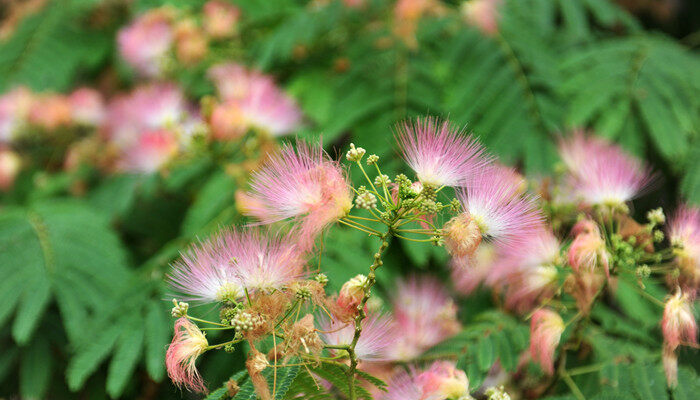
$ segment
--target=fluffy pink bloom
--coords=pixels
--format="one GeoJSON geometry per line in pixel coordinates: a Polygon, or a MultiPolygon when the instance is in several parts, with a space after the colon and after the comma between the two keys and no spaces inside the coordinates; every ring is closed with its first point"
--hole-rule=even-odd
{"type": "Polygon", "coordinates": [[[278,236],[267,235],[257,229],[248,229],[244,231],[226,230],[210,239],[192,247],[189,251],[183,254],[181,261],[175,263],[169,277],[170,284],[184,299],[202,302],[216,302],[226,300],[238,300],[243,296],[245,288],[249,291],[279,289],[303,276],[304,263],[302,255],[294,244],[278,236]]]}
{"type": "Polygon", "coordinates": [[[174,158],[178,151],[178,144],[177,139],[172,132],[162,129],[161,130],[142,131],[136,141],[125,146],[121,150],[121,154],[117,166],[117,168],[123,171],[146,173],[152,173],[157,171],[174,158]]]}
{"type": "Polygon", "coordinates": [[[141,75],[147,77],[156,77],[162,74],[164,64],[173,43],[174,37],[169,12],[157,9],[140,16],[131,24],[121,29],[117,35],[117,39],[119,51],[124,60],[130,65],[141,75]]]}
{"type": "Polygon", "coordinates": [[[559,342],[565,327],[563,320],[558,314],[550,310],[544,309],[540,309],[533,314],[531,322],[531,331],[530,353],[533,360],[539,363],[544,372],[550,375],[554,374],[554,354],[559,342]]]}
{"type": "Polygon", "coordinates": [[[435,361],[428,370],[422,371],[412,370],[409,372],[400,372],[390,381],[386,393],[380,398],[383,400],[439,400],[468,398],[469,392],[469,382],[466,375],[463,371],[456,369],[453,363],[441,361],[435,361]]]}
{"type": "Polygon", "coordinates": [[[203,10],[204,18],[203,22],[204,28],[208,35],[217,39],[222,39],[234,35],[237,29],[237,24],[240,17],[240,10],[232,4],[221,0],[211,0],[204,4],[203,10]]]}
{"type": "Polygon", "coordinates": [[[360,274],[345,282],[341,288],[336,303],[340,310],[349,315],[355,315],[357,311],[357,307],[360,305],[361,301],[364,297],[364,290],[367,280],[367,276],[360,274]]]}
{"type": "Polygon", "coordinates": [[[451,273],[451,277],[455,288],[460,294],[468,295],[472,293],[488,276],[498,258],[498,253],[495,247],[492,243],[482,243],[472,255],[461,257],[455,257],[450,261],[451,273]]]}
{"type": "Polygon", "coordinates": [[[337,162],[333,161],[324,153],[320,144],[314,145],[298,142],[296,151],[290,145],[285,145],[278,154],[272,155],[261,168],[253,174],[247,213],[259,219],[262,223],[267,224],[290,218],[297,219],[300,244],[308,247],[312,246],[316,236],[323,228],[344,216],[352,207],[352,194],[346,173],[337,162]]]}
{"type": "Polygon", "coordinates": [[[249,129],[253,128],[261,130],[274,136],[284,135],[292,132],[301,126],[302,120],[302,114],[295,101],[281,90],[277,86],[272,78],[254,70],[249,70],[238,64],[229,63],[212,67],[207,74],[213,82],[224,101],[219,107],[224,108],[227,120],[232,126],[228,128],[226,136],[237,137],[242,135],[249,129]]]}
{"type": "Polygon", "coordinates": [[[647,166],[618,147],[600,138],[586,137],[584,133],[579,131],[574,133],[571,138],[560,143],[560,154],[570,173],[571,184],[577,196],[589,205],[602,204],[613,205],[622,204],[634,198],[649,185],[652,179],[652,174],[647,166]]]}
{"type": "Polygon", "coordinates": [[[185,316],[176,320],[174,335],[173,339],[166,353],[166,365],[169,377],[179,387],[183,386],[190,390],[200,392],[206,392],[206,388],[195,364],[197,358],[206,351],[208,343],[204,333],[200,331],[198,327],[187,319],[185,316]]]}
{"type": "MultiPolygon", "coordinates": [[[[610,258],[605,241],[602,236],[597,225],[589,221],[585,223],[587,227],[582,232],[578,233],[570,246],[568,252],[568,260],[570,265],[575,272],[579,272],[582,270],[593,272],[598,266],[602,266],[608,277],[609,275],[609,262],[610,258]]],[[[575,226],[573,231],[581,231],[575,226]]]]}
{"type": "Polygon", "coordinates": [[[456,317],[456,306],[441,283],[434,279],[427,277],[412,277],[406,280],[398,282],[396,293],[392,300],[396,335],[395,342],[389,351],[389,355],[392,359],[406,361],[416,357],[435,345],[457,333],[460,329],[460,325],[456,317]]]}
{"type": "Polygon", "coordinates": [[[677,262],[680,267],[682,286],[691,289],[696,289],[700,288],[700,208],[681,205],[670,221],[668,227],[668,236],[673,246],[677,262]]]}
{"type": "Polygon", "coordinates": [[[72,122],[72,113],[71,106],[68,100],[65,96],[56,94],[44,94],[39,96],[36,96],[30,107],[28,118],[29,123],[47,130],[53,130],[62,127],[69,126],[72,122]]]}
{"type": "Polygon", "coordinates": [[[484,149],[476,139],[457,130],[446,121],[440,122],[432,117],[418,119],[414,122],[405,122],[397,126],[396,138],[401,149],[405,160],[416,173],[421,183],[438,187],[445,186],[464,186],[468,183],[471,176],[478,173],[491,162],[491,157],[486,154],[484,149]]]}
{"type": "Polygon", "coordinates": [[[667,301],[664,309],[663,318],[661,323],[663,335],[666,344],[671,350],[675,350],[680,344],[697,344],[697,339],[698,329],[691,307],[691,302],[688,295],[682,293],[680,289],[671,297],[667,301]]]}
{"type": "MultiPolygon", "coordinates": [[[[519,187],[513,185],[512,174],[499,166],[486,169],[469,180],[469,184],[466,188],[458,190],[457,196],[462,205],[466,218],[473,220],[483,238],[494,242],[500,246],[508,246],[527,241],[528,238],[537,233],[542,223],[542,216],[537,207],[535,199],[521,192],[519,187]]],[[[475,236],[470,234],[463,237],[470,240],[475,236]]]]}
{"type": "Polygon", "coordinates": [[[33,100],[33,95],[26,87],[17,87],[0,97],[0,143],[9,143],[21,129],[26,120],[33,100]]]}
{"type": "Polygon", "coordinates": [[[472,0],[464,2],[461,8],[462,13],[468,24],[475,27],[486,35],[491,36],[498,32],[499,9],[503,0],[472,0]]]}
{"type": "Polygon", "coordinates": [[[101,94],[93,88],[83,87],[77,89],[70,94],[68,98],[72,112],[72,119],[77,123],[90,126],[97,126],[101,124],[105,116],[105,108],[104,101],[101,94]]]}
{"type": "MultiPolygon", "coordinates": [[[[379,314],[370,313],[362,322],[362,332],[355,348],[355,352],[358,359],[364,361],[382,361],[388,359],[387,352],[392,345],[393,339],[392,319],[388,316],[379,314]]],[[[321,335],[324,342],[330,345],[350,345],[353,339],[355,330],[354,322],[349,323],[333,322],[321,319],[321,335]]]]}
{"type": "Polygon", "coordinates": [[[4,191],[10,189],[14,184],[15,179],[21,168],[21,159],[15,152],[7,148],[0,147],[0,190],[4,191]]]}

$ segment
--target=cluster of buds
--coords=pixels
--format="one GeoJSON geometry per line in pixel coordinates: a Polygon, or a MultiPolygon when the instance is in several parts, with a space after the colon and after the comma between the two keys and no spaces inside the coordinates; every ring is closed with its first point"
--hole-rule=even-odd
{"type": "Polygon", "coordinates": [[[172,300],[174,306],[171,310],[171,315],[175,318],[186,317],[189,308],[189,304],[185,302],[178,302],[176,298],[172,300]]]}
{"type": "Polygon", "coordinates": [[[242,332],[251,331],[256,329],[264,322],[263,318],[259,315],[254,314],[244,311],[242,311],[237,313],[233,319],[231,319],[231,325],[234,326],[237,331],[242,332]]]}
{"type": "Polygon", "coordinates": [[[350,145],[350,150],[348,150],[346,154],[346,158],[348,161],[355,162],[360,162],[364,156],[366,152],[366,151],[363,147],[356,148],[354,144],[352,142],[350,145]]]}

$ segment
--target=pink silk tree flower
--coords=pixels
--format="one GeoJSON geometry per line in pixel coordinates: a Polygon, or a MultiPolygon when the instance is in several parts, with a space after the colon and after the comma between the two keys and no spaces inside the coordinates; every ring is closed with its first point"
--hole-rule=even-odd
{"type": "Polygon", "coordinates": [[[455,288],[460,294],[469,295],[481,285],[486,279],[498,258],[498,253],[495,247],[492,243],[482,243],[472,255],[461,257],[453,257],[450,262],[451,276],[455,288]]]}
{"type": "Polygon", "coordinates": [[[579,232],[568,249],[568,261],[573,270],[578,273],[583,270],[593,272],[599,265],[603,268],[607,276],[609,277],[610,254],[608,253],[606,244],[597,225],[588,219],[577,223],[572,232],[579,232]]]}
{"type": "Polygon", "coordinates": [[[397,290],[392,300],[396,334],[395,343],[390,350],[390,358],[397,360],[406,361],[415,358],[430,348],[457,333],[461,328],[456,316],[457,310],[455,305],[442,284],[438,281],[429,277],[423,277],[419,278],[414,276],[397,283],[397,290]]]}
{"type": "Polygon", "coordinates": [[[34,95],[25,87],[18,87],[0,96],[0,143],[10,143],[26,122],[31,106],[34,100],[34,95]]]}
{"type": "Polygon", "coordinates": [[[171,161],[178,152],[178,144],[177,139],[173,133],[167,130],[162,129],[160,130],[144,131],[140,133],[139,137],[131,144],[122,148],[120,157],[117,166],[118,170],[143,173],[152,173],[157,171],[171,161]]]}
{"type": "Polygon", "coordinates": [[[73,123],[71,105],[65,96],[56,94],[44,94],[35,96],[29,111],[28,122],[32,125],[37,126],[47,130],[53,130],[62,127],[68,126],[73,123]]]}
{"type": "Polygon", "coordinates": [[[512,174],[500,167],[486,168],[483,172],[471,178],[468,187],[457,190],[457,197],[462,204],[463,214],[453,218],[463,219],[459,226],[463,227],[460,232],[452,232],[447,246],[448,250],[462,249],[465,251],[456,251],[458,256],[470,255],[475,250],[482,238],[493,242],[500,247],[505,247],[524,242],[537,233],[542,223],[543,217],[539,211],[535,198],[521,192],[519,187],[513,185],[512,174]],[[479,230],[477,235],[473,230],[479,230]]]}
{"type": "Polygon", "coordinates": [[[668,235],[676,256],[676,261],[680,268],[680,275],[679,279],[682,287],[696,292],[700,287],[700,208],[681,205],[671,219],[668,226],[668,235]]]}
{"type": "Polygon", "coordinates": [[[184,387],[190,390],[198,392],[206,392],[207,390],[201,376],[197,370],[195,364],[198,357],[207,350],[208,343],[204,333],[193,323],[189,321],[186,317],[181,317],[176,321],[174,335],[173,339],[166,352],[166,365],[169,377],[177,387],[184,387]]]}
{"type": "Polygon", "coordinates": [[[564,323],[561,317],[553,311],[546,309],[540,309],[533,314],[531,322],[531,331],[530,353],[533,360],[539,363],[544,372],[550,375],[554,374],[554,354],[559,342],[565,327],[564,323]]]}
{"type": "Polygon", "coordinates": [[[503,0],[472,0],[462,3],[461,10],[463,17],[469,25],[473,26],[479,30],[484,34],[488,36],[492,36],[498,33],[498,29],[499,9],[503,0]]]}
{"type": "Polygon", "coordinates": [[[171,25],[172,19],[168,11],[161,9],[155,9],[139,17],[129,25],[121,29],[117,35],[117,40],[119,52],[123,59],[141,76],[152,78],[162,75],[168,54],[173,44],[174,38],[173,29],[171,25]]]}
{"type": "Polygon", "coordinates": [[[432,117],[418,119],[414,122],[405,122],[397,126],[396,133],[396,139],[404,157],[409,166],[415,171],[418,178],[422,184],[438,187],[447,186],[466,186],[471,176],[478,173],[491,162],[491,156],[487,155],[481,144],[472,135],[467,135],[451,126],[448,121],[440,122],[432,117]]]}
{"type": "Polygon", "coordinates": [[[442,361],[436,361],[426,370],[422,371],[412,368],[408,371],[399,372],[390,380],[387,390],[379,399],[383,400],[426,400],[469,399],[469,382],[464,372],[456,369],[454,363],[442,361]]]}
{"type": "Polygon", "coordinates": [[[577,196],[587,205],[607,205],[611,206],[622,205],[636,197],[651,183],[653,176],[648,166],[624,151],[619,147],[598,138],[587,137],[581,132],[576,132],[571,139],[562,141],[560,145],[560,155],[569,169],[571,184],[577,196]]]}
{"type": "Polygon", "coordinates": [[[69,96],[69,101],[72,112],[72,119],[77,123],[88,126],[99,126],[104,119],[106,111],[103,97],[97,90],[86,87],[75,89],[69,96]]]}
{"type": "Polygon", "coordinates": [[[324,153],[320,144],[312,145],[299,141],[296,149],[286,144],[279,153],[272,155],[258,171],[253,174],[251,188],[248,199],[252,200],[246,205],[248,215],[258,218],[263,225],[287,219],[295,219],[297,223],[296,230],[301,249],[308,249],[312,247],[316,237],[324,228],[347,214],[351,208],[353,196],[346,173],[337,162],[333,161],[324,153]]]}
{"type": "Polygon", "coordinates": [[[237,32],[237,27],[241,12],[237,7],[230,3],[220,0],[208,0],[203,7],[203,25],[206,32],[210,37],[217,39],[224,39],[232,36],[237,32]]]}
{"type": "MultiPolygon", "coordinates": [[[[368,362],[377,361],[384,361],[388,359],[387,352],[392,345],[394,340],[393,321],[390,316],[374,313],[369,313],[367,317],[362,322],[362,332],[355,348],[355,354],[359,360],[368,362]]],[[[332,321],[326,319],[320,318],[321,336],[324,342],[329,345],[342,346],[350,345],[353,340],[355,329],[354,322],[347,323],[332,321]]]]}
{"type": "Polygon", "coordinates": [[[406,371],[401,371],[388,381],[388,386],[386,392],[379,397],[382,400],[422,400],[423,398],[422,388],[416,383],[414,374],[406,371]]]}
{"type": "Polygon", "coordinates": [[[667,346],[674,350],[681,344],[686,344],[697,345],[697,340],[698,328],[692,310],[691,301],[687,293],[683,294],[679,288],[674,296],[669,297],[666,303],[661,324],[664,339],[667,346]]]}
{"type": "Polygon", "coordinates": [[[192,247],[189,251],[183,254],[181,260],[175,263],[169,277],[170,284],[184,299],[205,302],[236,301],[243,297],[246,290],[250,292],[279,289],[303,277],[304,262],[301,254],[295,245],[279,236],[266,234],[257,229],[248,229],[244,231],[225,230],[210,239],[192,247]]]}

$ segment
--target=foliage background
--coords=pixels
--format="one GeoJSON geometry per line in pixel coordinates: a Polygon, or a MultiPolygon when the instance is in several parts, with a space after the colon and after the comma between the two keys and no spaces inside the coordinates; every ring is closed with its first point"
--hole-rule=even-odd
{"type": "MultiPolygon", "coordinates": [[[[218,59],[235,59],[273,74],[300,103],[309,123],[299,136],[316,137],[322,132],[326,149],[335,156],[352,141],[387,159],[395,159],[391,126],[406,117],[428,113],[447,117],[478,135],[491,151],[535,177],[556,169],[555,138],[573,127],[588,127],[651,162],[664,176],[656,191],[636,203],[643,212],[651,202],[670,208],[681,196],[700,204],[700,59],[694,49],[700,41],[697,31],[698,4],[683,2],[669,20],[661,21],[650,12],[637,10],[637,16],[610,0],[505,0],[497,35],[489,37],[466,25],[457,12],[421,20],[415,49],[390,40],[391,4],[377,0],[360,12],[343,7],[339,1],[322,7],[295,0],[235,0],[245,16],[239,41],[212,50],[218,59]]],[[[94,183],[82,198],[68,195],[73,176],[27,171],[20,183],[23,189],[2,198],[0,228],[0,395],[27,398],[185,398],[165,380],[163,357],[171,332],[163,275],[182,247],[224,225],[243,221],[232,200],[237,184],[213,158],[201,155],[177,166],[166,176],[119,175],[94,183]]],[[[167,3],[185,10],[201,7],[200,0],[47,0],[34,12],[17,22],[0,42],[0,92],[22,83],[36,90],[66,91],[80,84],[131,86],[135,80],[116,53],[114,36],[118,28],[143,11],[167,3]]],[[[592,341],[609,365],[601,373],[576,378],[586,395],[602,399],[666,399],[660,367],[646,362],[659,349],[658,311],[633,302],[631,294],[622,287],[612,307],[603,306],[594,313],[607,332],[590,332],[592,341]],[[618,364],[616,358],[626,357],[633,362],[618,364]]],[[[475,385],[496,358],[511,367],[527,343],[527,328],[495,311],[488,292],[460,300],[466,330],[444,346],[464,354],[461,362],[475,385]]],[[[357,254],[371,254],[365,236],[338,228],[327,237],[324,258],[332,289],[366,267],[357,254]]],[[[445,255],[428,246],[403,245],[390,251],[378,283],[387,289],[397,276],[413,270],[445,275],[445,255]]],[[[218,353],[205,358],[201,369],[213,388],[242,366],[242,356],[218,353]]],[[[202,68],[175,70],[175,78],[194,100],[214,92],[202,68]]],[[[699,386],[697,356],[682,354],[693,368],[682,368],[677,399],[693,398],[699,386]]]]}

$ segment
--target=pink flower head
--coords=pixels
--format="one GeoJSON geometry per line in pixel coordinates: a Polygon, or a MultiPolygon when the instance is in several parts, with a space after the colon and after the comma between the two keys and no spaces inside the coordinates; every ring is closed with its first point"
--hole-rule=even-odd
{"type": "Polygon", "coordinates": [[[478,173],[491,162],[491,157],[486,154],[484,149],[478,141],[470,135],[466,135],[455,129],[446,121],[441,123],[436,119],[428,117],[423,119],[417,119],[414,123],[406,122],[397,126],[396,138],[401,149],[405,160],[416,173],[421,183],[438,187],[445,186],[464,186],[468,183],[471,176],[478,173]]]}
{"type": "MultiPolygon", "coordinates": [[[[508,246],[527,241],[530,236],[536,234],[542,223],[542,216],[538,209],[535,198],[521,192],[519,187],[513,185],[512,173],[500,167],[487,168],[487,169],[471,178],[466,188],[458,190],[457,196],[462,205],[466,218],[473,220],[478,229],[482,238],[493,241],[500,246],[508,246]]],[[[473,235],[469,235],[464,237],[472,239],[473,235]]]]}
{"type": "Polygon", "coordinates": [[[464,17],[469,25],[473,26],[480,30],[485,35],[490,36],[495,35],[498,31],[499,9],[503,0],[472,0],[463,3],[461,10],[464,17]]]}
{"type": "Polygon", "coordinates": [[[228,63],[212,67],[208,73],[209,77],[214,83],[220,95],[225,101],[219,106],[224,108],[228,123],[233,124],[228,130],[229,134],[224,136],[237,137],[242,136],[248,129],[255,128],[275,136],[285,135],[292,132],[301,126],[302,116],[300,109],[294,100],[277,87],[274,81],[271,77],[254,70],[249,70],[238,64],[228,63]]]}
{"type": "Polygon", "coordinates": [[[505,307],[522,313],[530,310],[543,300],[552,296],[556,290],[557,276],[557,270],[555,266],[559,261],[560,255],[560,245],[557,239],[549,229],[542,228],[528,240],[513,247],[503,249],[501,256],[490,272],[487,281],[492,287],[505,287],[505,307]]]}
{"type": "Polygon", "coordinates": [[[490,272],[494,266],[496,261],[499,257],[495,247],[492,243],[482,243],[472,255],[461,257],[454,257],[450,262],[451,272],[451,276],[455,289],[460,293],[466,295],[470,294],[485,281],[490,272]]]}
{"type": "Polygon", "coordinates": [[[661,325],[664,339],[666,344],[671,350],[675,350],[680,344],[697,344],[697,340],[698,328],[692,311],[691,304],[688,294],[683,294],[679,288],[675,295],[671,296],[667,301],[665,306],[661,325]]]}
{"type": "Polygon", "coordinates": [[[571,184],[577,196],[589,205],[601,204],[606,205],[614,205],[623,204],[633,199],[644,189],[648,186],[652,179],[652,174],[647,166],[618,147],[600,138],[586,137],[584,133],[579,131],[574,133],[573,137],[560,143],[560,154],[570,172],[571,184]]]}
{"type": "Polygon", "coordinates": [[[531,334],[530,351],[532,359],[540,364],[542,370],[551,376],[554,372],[554,354],[559,342],[565,327],[563,320],[558,314],[550,310],[544,309],[540,309],[533,314],[531,322],[531,334]]]}
{"type": "Polygon", "coordinates": [[[406,361],[416,357],[435,345],[457,333],[461,327],[456,316],[456,306],[441,283],[429,277],[412,277],[406,280],[398,282],[396,294],[392,299],[396,334],[396,341],[390,350],[389,354],[392,359],[406,361]]]}
{"type": "Polygon", "coordinates": [[[257,229],[247,229],[246,231],[226,230],[208,240],[193,247],[183,255],[181,261],[175,263],[169,277],[172,287],[186,299],[202,302],[237,301],[243,296],[245,289],[249,291],[278,289],[302,277],[304,264],[302,256],[294,244],[277,236],[266,235],[257,229]]]}
{"type": "Polygon", "coordinates": [[[154,173],[174,158],[178,151],[178,144],[177,139],[173,133],[167,130],[142,131],[136,141],[124,147],[117,165],[120,170],[133,172],[148,173],[154,173]]]}
{"type": "Polygon", "coordinates": [[[20,130],[26,122],[34,96],[26,87],[17,87],[0,97],[0,143],[9,143],[20,130]]]}
{"type": "Polygon", "coordinates": [[[609,261],[610,257],[604,240],[598,231],[594,232],[577,234],[568,251],[568,257],[569,263],[574,271],[578,272],[582,270],[594,271],[597,266],[602,266],[605,271],[607,276],[609,276],[609,261]]]}
{"type": "Polygon", "coordinates": [[[387,391],[381,398],[383,400],[431,400],[464,399],[469,398],[469,382],[466,375],[463,371],[456,369],[453,363],[442,361],[436,361],[426,371],[419,371],[412,368],[409,372],[403,371],[394,376],[389,383],[387,391]]]}
{"type": "MultiPolygon", "coordinates": [[[[364,361],[382,361],[388,359],[387,352],[392,345],[393,341],[392,319],[388,316],[374,313],[369,313],[367,317],[362,322],[362,332],[355,348],[355,353],[358,359],[364,361]]],[[[322,337],[326,344],[339,346],[350,345],[354,338],[355,327],[353,323],[340,323],[321,319],[322,337]]]]}
{"type": "Polygon", "coordinates": [[[349,315],[353,315],[357,313],[357,308],[364,297],[367,278],[365,275],[359,274],[344,283],[339,293],[336,303],[340,310],[349,315]]]}
{"type": "Polygon", "coordinates": [[[295,149],[286,144],[278,154],[272,155],[262,167],[253,175],[247,213],[259,219],[263,225],[290,218],[297,219],[300,244],[311,247],[317,234],[321,232],[325,227],[343,217],[351,209],[353,197],[346,173],[337,162],[333,161],[324,153],[320,144],[310,145],[300,141],[295,149]]]}
{"type": "Polygon", "coordinates": [[[200,392],[206,392],[206,388],[201,376],[197,370],[195,364],[198,357],[207,350],[208,343],[204,333],[193,323],[189,321],[185,316],[177,320],[175,324],[174,337],[166,353],[166,365],[169,377],[179,387],[183,386],[190,390],[200,392]]]}
{"type": "Polygon", "coordinates": [[[204,5],[203,10],[204,18],[203,25],[207,34],[213,38],[220,39],[226,38],[235,34],[240,16],[240,10],[232,4],[221,0],[209,0],[204,5]]]}
{"type": "Polygon", "coordinates": [[[65,96],[56,94],[43,94],[45,95],[36,96],[31,105],[28,117],[28,122],[33,125],[48,130],[53,130],[58,128],[68,126],[72,123],[72,113],[71,106],[68,100],[65,96]]]}
{"type": "Polygon", "coordinates": [[[174,36],[169,13],[161,9],[157,9],[140,16],[134,22],[118,31],[117,38],[119,51],[124,60],[140,74],[145,77],[156,77],[162,74],[165,61],[173,43],[174,36]]]}
{"type": "Polygon", "coordinates": [[[69,101],[72,112],[72,118],[77,123],[89,126],[97,126],[101,124],[105,116],[105,105],[101,94],[94,89],[86,87],[75,89],[69,96],[69,101]]]}
{"type": "Polygon", "coordinates": [[[681,277],[684,286],[695,289],[700,288],[700,208],[681,205],[669,223],[668,230],[668,236],[673,246],[677,261],[680,267],[681,277]]]}

